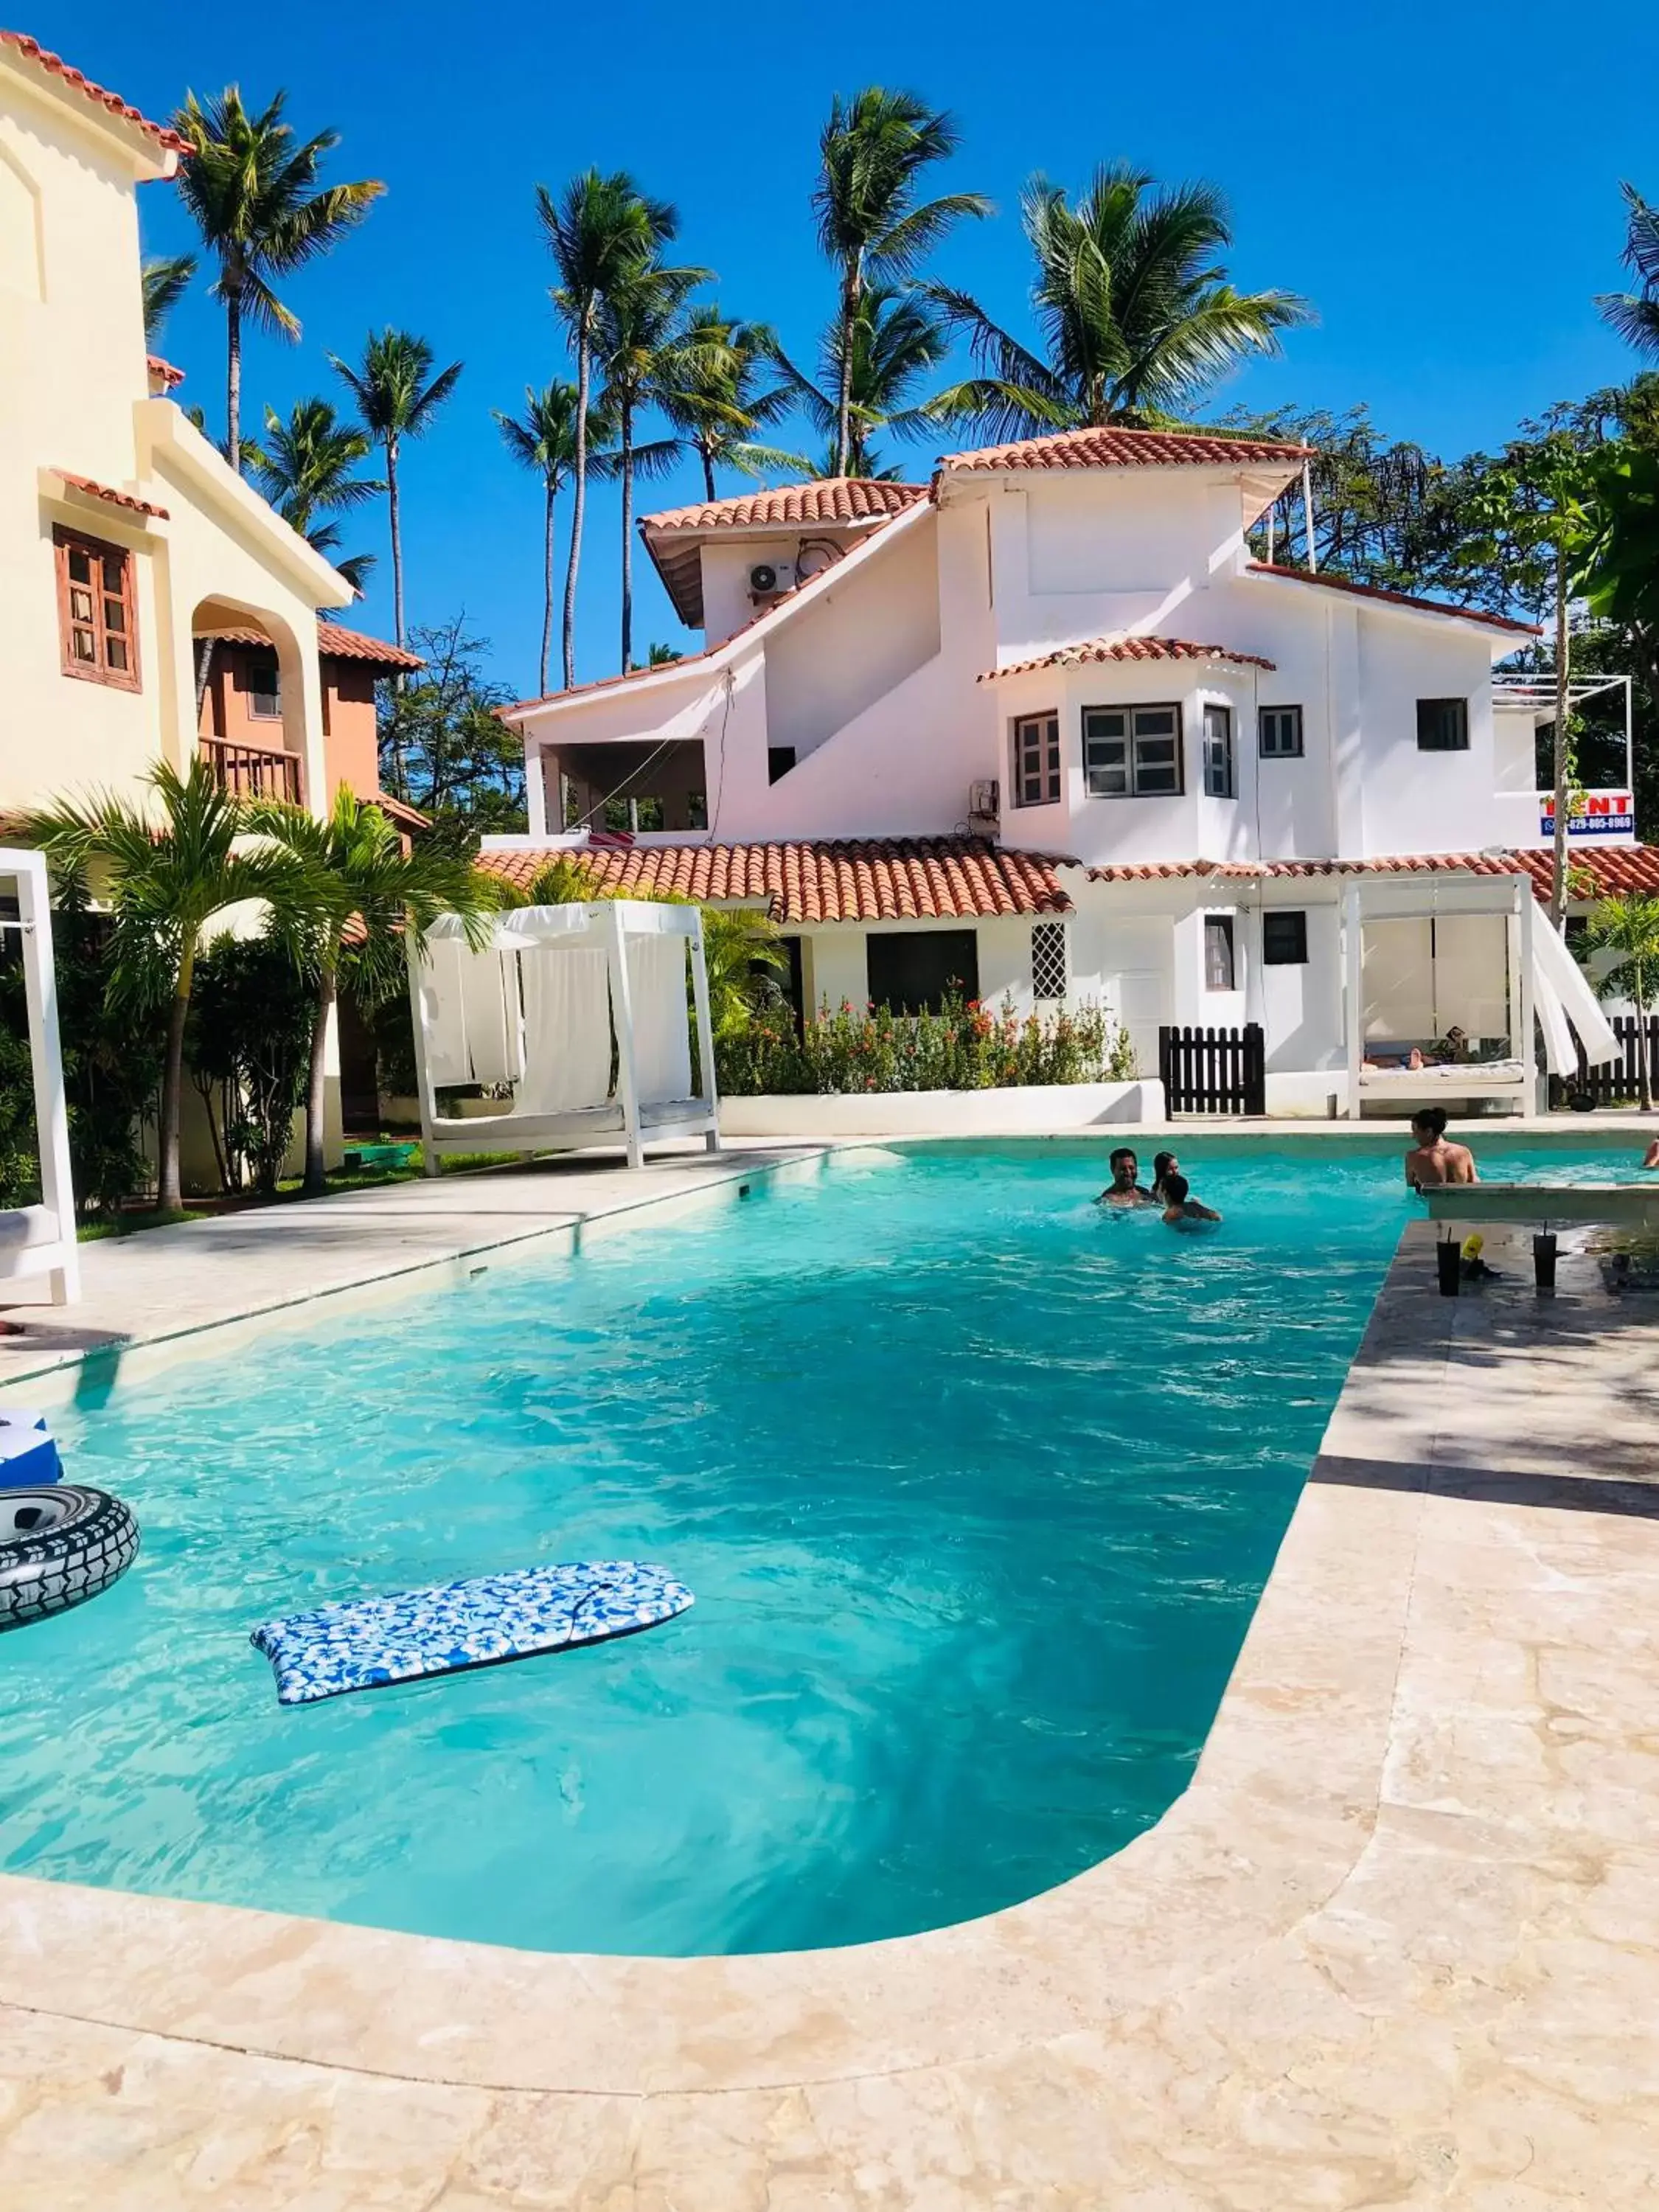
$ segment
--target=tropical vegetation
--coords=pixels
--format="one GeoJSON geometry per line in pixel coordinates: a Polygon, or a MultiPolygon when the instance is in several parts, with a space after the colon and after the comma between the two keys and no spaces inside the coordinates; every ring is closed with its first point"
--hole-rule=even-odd
{"type": "Polygon", "coordinates": [[[340,420],[329,401],[314,396],[296,404],[286,418],[266,408],[263,435],[257,444],[244,441],[244,453],[255,486],[279,514],[362,595],[376,562],[372,553],[343,553],[340,515],[355,512],[386,489],[383,481],[356,473],[374,450],[368,433],[340,420]]]}
{"type": "MultiPolygon", "coordinates": [[[[327,130],[298,143],[283,115],[285,94],[279,90],[263,110],[251,112],[234,84],[204,103],[190,92],[172,124],[191,148],[179,170],[178,188],[216,272],[209,289],[226,309],[227,356],[225,453],[232,467],[240,470],[242,342],[245,322],[292,343],[301,337],[301,322],[276,293],[277,283],[332,248],[361,220],[385,187],[376,179],[325,185],[320,180],[324,160],[338,144],[337,134],[327,130]]],[[[166,286],[158,279],[156,298],[166,300],[166,286]]]]}
{"type": "Polygon", "coordinates": [[[434,373],[434,350],[425,339],[408,331],[388,327],[367,337],[360,362],[355,365],[331,356],[331,363],[349,388],[356,404],[362,433],[381,448],[385,471],[384,489],[387,500],[393,595],[394,638],[400,647],[405,641],[404,568],[398,471],[403,445],[424,436],[439,410],[452,394],[464,368],[459,360],[434,373]]]}
{"type": "Polygon", "coordinates": [[[728,1095],[784,1095],[957,1090],[1130,1079],[1136,1071],[1129,1039],[1098,1007],[1020,1016],[1008,1000],[995,1009],[953,995],[937,1011],[901,1012],[884,1006],[822,1006],[816,1017],[799,1025],[787,1007],[758,1014],[740,1029],[717,1036],[717,1067],[721,1090],[728,1095]]]}
{"type": "Polygon", "coordinates": [[[1583,948],[1589,957],[1608,956],[1609,963],[1596,984],[1602,997],[1629,1001],[1636,1009],[1638,1028],[1638,1052],[1639,1106],[1644,1113],[1653,1109],[1652,1054],[1646,1035],[1650,1013],[1659,1000],[1659,895],[1626,894],[1605,898],[1590,915],[1583,948]]]}

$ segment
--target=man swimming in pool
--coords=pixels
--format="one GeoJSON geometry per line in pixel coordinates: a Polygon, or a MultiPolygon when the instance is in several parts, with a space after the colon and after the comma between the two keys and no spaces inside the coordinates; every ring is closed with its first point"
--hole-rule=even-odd
{"type": "Polygon", "coordinates": [[[1413,1190],[1450,1185],[1474,1185],[1480,1180],[1472,1154],[1467,1146],[1445,1139],[1448,1116],[1442,1107],[1430,1107],[1414,1115],[1410,1126],[1417,1145],[1404,1158],[1404,1177],[1413,1190]]]}
{"type": "Polygon", "coordinates": [[[1201,1224],[1219,1223],[1223,1218],[1220,1212],[1190,1198],[1188,1181],[1177,1171],[1170,1170],[1163,1177],[1162,1192],[1164,1203],[1162,1218],[1164,1224],[1176,1229],[1188,1230],[1201,1224]]]}
{"type": "Polygon", "coordinates": [[[1138,1157],[1131,1148],[1121,1147],[1111,1152],[1109,1162],[1112,1180],[1107,1189],[1101,1193],[1096,1203],[1114,1207],[1135,1207],[1154,1204],[1152,1194],[1138,1182],[1138,1157]]]}

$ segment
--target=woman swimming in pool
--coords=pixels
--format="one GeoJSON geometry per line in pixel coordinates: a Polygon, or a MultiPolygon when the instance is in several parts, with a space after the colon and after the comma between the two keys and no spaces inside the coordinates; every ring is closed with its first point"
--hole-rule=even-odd
{"type": "Polygon", "coordinates": [[[1178,1174],[1180,1170],[1178,1158],[1173,1152],[1161,1151],[1155,1155],[1153,1164],[1154,1179],[1152,1186],[1152,1197],[1161,1204],[1168,1204],[1164,1193],[1167,1179],[1172,1173],[1178,1174]]]}

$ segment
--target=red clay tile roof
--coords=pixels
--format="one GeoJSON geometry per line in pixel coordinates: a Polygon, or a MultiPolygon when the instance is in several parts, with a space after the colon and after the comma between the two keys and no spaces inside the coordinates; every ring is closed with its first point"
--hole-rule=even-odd
{"type": "Polygon", "coordinates": [[[394,825],[404,830],[416,831],[431,828],[433,817],[381,790],[376,790],[372,801],[394,825]]]}
{"type": "Polygon", "coordinates": [[[548,849],[481,853],[478,865],[523,889],[555,858],[574,857],[605,890],[647,897],[672,892],[705,902],[766,902],[774,921],[788,926],[826,922],[883,922],[1066,913],[1073,908],[1054,871],[1067,863],[1052,855],[1003,850],[971,837],[931,839],[548,849]]]}
{"type": "MultiPolygon", "coordinates": [[[[1603,896],[1627,893],[1659,893],[1659,847],[1640,846],[1609,847],[1590,853],[1570,845],[1569,856],[1575,874],[1582,872],[1591,878],[1595,895],[1603,896]]],[[[1547,897],[1552,878],[1553,854],[1547,848],[1517,852],[1515,856],[1532,876],[1540,897],[1547,897]]]]}
{"type": "Polygon", "coordinates": [[[149,378],[170,390],[185,380],[185,372],[157,356],[149,353],[145,358],[149,378]]]}
{"type": "Polygon", "coordinates": [[[706,533],[799,529],[866,534],[927,498],[927,487],[855,478],[832,478],[784,486],[645,516],[639,526],[644,542],[678,614],[690,629],[704,627],[701,544],[706,533]]]}
{"type": "Polygon", "coordinates": [[[1485,610],[1431,600],[1317,572],[1253,562],[1247,564],[1249,573],[1267,575],[1419,611],[1446,616],[1527,635],[1539,635],[1539,626],[1489,612],[1485,610]]]}
{"type": "Polygon", "coordinates": [[[170,519],[167,509],[88,477],[60,469],[53,471],[66,486],[110,504],[143,516],[166,520],[170,519]]]}
{"type": "Polygon", "coordinates": [[[1189,661],[1217,660],[1273,671],[1276,664],[1262,656],[1228,647],[1154,635],[1131,635],[1113,640],[1099,639],[1064,647],[1043,655],[982,672],[975,680],[981,684],[1006,676],[1050,668],[1061,668],[1102,662],[1189,661]]]}
{"type": "MultiPolygon", "coordinates": [[[[1443,870],[1484,876],[1529,875],[1540,900],[1547,898],[1552,876],[1552,854],[1547,848],[1503,851],[1376,856],[1356,860],[1179,861],[1114,865],[1088,869],[1089,879],[1103,883],[1136,882],[1201,878],[1240,880],[1304,878],[1360,874],[1413,874],[1443,870]]],[[[1597,896],[1626,891],[1659,891],[1659,847],[1609,848],[1589,855],[1575,849],[1570,855],[1575,869],[1590,876],[1597,896]]]]}
{"type": "Polygon", "coordinates": [[[97,84],[26,33],[0,28],[0,44],[9,46],[48,74],[57,76],[114,117],[136,125],[161,149],[187,156],[191,150],[188,141],[167,127],[152,122],[115,94],[97,84]]]}
{"type": "MultiPolygon", "coordinates": [[[[319,618],[317,626],[319,653],[370,664],[381,668],[413,671],[425,667],[425,660],[406,649],[319,618]]],[[[264,631],[251,627],[234,627],[196,634],[212,636],[217,642],[242,646],[269,646],[275,642],[264,631]]]]}
{"type": "Polygon", "coordinates": [[[413,672],[427,665],[422,657],[397,644],[374,639],[340,624],[318,618],[318,646],[319,653],[372,664],[379,667],[413,672]]]}
{"type": "Polygon", "coordinates": [[[882,521],[927,497],[927,486],[842,477],[795,483],[642,516],[639,528],[647,533],[802,526],[848,527],[882,521]]]}
{"type": "Polygon", "coordinates": [[[1057,433],[945,456],[939,465],[943,472],[964,473],[1004,470],[1053,470],[1148,465],[1245,465],[1259,463],[1292,465],[1311,456],[1314,449],[1297,444],[1203,432],[1167,432],[1102,427],[1057,433]]]}

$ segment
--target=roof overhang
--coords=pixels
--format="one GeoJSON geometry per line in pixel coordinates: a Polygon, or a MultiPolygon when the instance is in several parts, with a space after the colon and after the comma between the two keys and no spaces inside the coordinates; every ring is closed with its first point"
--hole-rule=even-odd
{"type": "Polygon", "coordinates": [[[170,129],[150,121],[118,96],[96,84],[26,33],[0,29],[0,80],[16,89],[27,103],[36,104],[121,158],[137,184],[173,178],[188,146],[170,129]]]}
{"type": "Polygon", "coordinates": [[[1382,612],[1440,622],[1451,621],[1482,633],[1496,660],[1517,649],[1518,641],[1541,634],[1535,624],[1475,609],[1426,599],[1316,572],[1248,561],[1241,572],[1246,579],[1258,579],[1265,585],[1288,582],[1328,593],[1382,612]]]}
{"type": "Polygon", "coordinates": [[[717,646],[657,667],[630,672],[498,708],[500,719],[526,730],[555,715],[566,715],[610,699],[624,689],[630,696],[664,694],[691,680],[708,681],[763,645],[771,634],[828,595],[845,577],[896,543],[930,514],[929,503],[922,499],[853,543],[842,560],[795,588],[717,646]]]}
{"type": "Polygon", "coordinates": [[[92,529],[113,524],[150,538],[166,536],[170,518],[167,510],[138,495],[60,467],[43,466],[38,471],[37,482],[42,496],[82,516],[92,529]]]}
{"type": "Polygon", "coordinates": [[[356,599],[354,587],[234,471],[172,400],[150,398],[134,404],[141,460],[152,465],[164,455],[167,470],[226,523],[248,535],[301,598],[313,608],[348,606],[356,599]]]}

